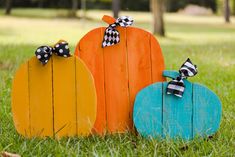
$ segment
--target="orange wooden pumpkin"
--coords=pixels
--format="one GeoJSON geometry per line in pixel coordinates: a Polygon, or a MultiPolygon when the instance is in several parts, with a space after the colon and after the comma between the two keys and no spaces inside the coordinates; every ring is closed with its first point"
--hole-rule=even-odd
{"type": "MultiPolygon", "coordinates": [[[[144,87],[155,82],[164,81],[166,80],[161,76],[164,69],[164,62],[162,53],[159,44],[153,35],[141,29],[132,27],[116,27],[120,34],[120,43],[109,47],[102,48],[102,44],[105,28],[101,27],[93,30],[88,33],[81,39],[76,48],[75,55],[79,56],[86,64],[91,71],[95,80],[97,95],[97,117],[94,129],[97,133],[101,134],[107,131],[112,133],[119,132],[123,132],[133,129],[132,113],[134,100],[137,93],[140,90],[144,87]]],[[[105,15],[102,20],[110,24],[114,23],[115,19],[105,15]]]]}
{"type": "Polygon", "coordinates": [[[72,56],[68,58],[59,57],[53,54],[48,63],[44,66],[38,61],[36,57],[32,57],[28,62],[24,64],[18,69],[14,78],[12,90],[12,108],[14,124],[18,132],[24,136],[29,137],[37,136],[42,137],[48,136],[55,137],[82,135],[87,135],[90,133],[95,121],[96,115],[96,95],[94,82],[91,74],[86,66],[79,58],[72,56]]]}

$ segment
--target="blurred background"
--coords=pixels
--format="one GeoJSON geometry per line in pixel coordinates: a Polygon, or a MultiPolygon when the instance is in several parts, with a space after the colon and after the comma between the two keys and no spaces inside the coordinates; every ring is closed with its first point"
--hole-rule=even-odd
{"type": "MultiPolygon", "coordinates": [[[[201,16],[205,16],[218,15],[223,16],[225,22],[228,23],[231,21],[230,17],[235,14],[235,0],[0,0],[1,14],[17,16],[24,17],[38,17],[47,18],[51,17],[76,18],[80,18],[87,19],[92,18],[87,15],[89,11],[100,10],[108,10],[112,11],[113,16],[117,18],[121,11],[133,11],[141,13],[148,12],[152,12],[154,17],[152,25],[153,29],[153,33],[163,36],[165,35],[165,31],[163,14],[164,12],[171,13],[178,13],[188,15],[201,16]]],[[[95,13],[94,16],[98,16],[95,13]]]]}

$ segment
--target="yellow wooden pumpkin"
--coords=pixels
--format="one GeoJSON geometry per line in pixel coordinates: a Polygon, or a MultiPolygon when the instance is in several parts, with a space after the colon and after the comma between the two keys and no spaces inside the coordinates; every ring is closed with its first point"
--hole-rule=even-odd
{"type": "Polygon", "coordinates": [[[28,62],[22,65],[17,71],[13,80],[12,95],[12,108],[14,124],[18,132],[24,136],[29,137],[44,137],[46,136],[55,137],[83,135],[87,135],[90,133],[96,118],[96,95],[94,83],[92,76],[85,64],[78,58],[73,56],[66,58],[60,57],[53,54],[52,56],[46,65],[42,65],[36,57],[32,57],[28,62]]]}

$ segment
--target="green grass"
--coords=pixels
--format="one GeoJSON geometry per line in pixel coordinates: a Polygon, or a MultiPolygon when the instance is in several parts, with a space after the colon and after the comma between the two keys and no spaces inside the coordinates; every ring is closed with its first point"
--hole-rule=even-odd
{"type": "MultiPolygon", "coordinates": [[[[181,64],[186,58],[190,57],[194,63],[198,65],[199,74],[193,78],[189,78],[193,82],[198,82],[207,86],[218,94],[223,104],[223,114],[221,126],[217,134],[211,139],[196,139],[188,142],[167,140],[160,141],[155,139],[145,139],[132,133],[109,135],[102,137],[96,136],[92,136],[85,138],[66,138],[61,140],[45,139],[26,139],[18,135],[14,128],[11,111],[11,101],[10,97],[12,81],[13,76],[19,65],[27,61],[29,57],[34,56],[34,50],[39,46],[45,44],[52,44],[61,38],[68,41],[73,51],[76,44],[85,33],[94,28],[106,25],[99,20],[102,14],[111,14],[107,11],[91,11],[86,13],[90,20],[68,19],[62,19],[52,15],[57,15],[54,10],[47,10],[35,19],[30,14],[38,15],[43,10],[22,10],[15,10],[14,16],[0,16],[0,119],[1,123],[0,142],[0,151],[6,151],[18,153],[24,156],[191,156],[235,156],[235,89],[235,24],[224,24],[222,17],[212,16],[207,17],[195,16],[196,17],[176,14],[165,14],[166,24],[167,38],[158,38],[162,48],[166,65],[166,69],[177,70],[181,64]],[[43,19],[40,17],[47,17],[43,19]]],[[[135,26],[151,31],[151,15],[148,13],[125,12],[121,13],[135,17],[135,26]]],[[[235,21],[233,17],[231,21],[235,21]]]]}

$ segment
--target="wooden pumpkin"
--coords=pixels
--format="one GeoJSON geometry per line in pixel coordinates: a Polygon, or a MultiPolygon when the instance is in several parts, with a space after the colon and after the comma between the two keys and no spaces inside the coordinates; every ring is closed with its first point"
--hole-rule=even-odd
{"type": "MultiPolygon", "coordinates": [[[[210,90],[204,86],[196,83],[191,83],[185,79],[184,81],[185,87],[184,96],[180,98],[174,95],[170,95],[166,94],[167,82],[161,83],[156,83],[149,86],[145,88],[138,93],[136,97],[133,114],[134,118],[134,123],[139,133],[144,136],[159,137],[165,138],[169,136],[171,138],[176,138],[191,139],[197,136],[208,136],[214,134],[218,130],[220,123],[222,111],[221,107],[221,103],[218,97],[210,90]]],[[[163,75],[171,78],[175,78],[180,75],[178,72],[164,71],[163,75]]]]}
{"type": "Polygon", "coordinates": [[[38,61],[36,57],[31,58],[28,62],[22,65],[17,71],[13,80],[12,95],[12,108],[14,124],[18,132],[24,136],[29,137],[33,137],[37,136],[42,137],[48,136],[53,137],[71,136],[80,135],[87,135],[90,133],[96,118],[96,97],[94,81],[91,74],[88,69],[82,61],[76,57],[72,56],[67,58],[60,57],[53,54],[48,63],[44,66],[38,61]]]}
{"type": "MultiPolygon", "coordinates": [[[[133,129],[133,122],[132,117],[134,100],[137,92],[144,87],[154,82],[164,81],[165,80],[162,76],[162,72],[164,68],[164,62],[161,50],[159,44],[153,35],[141,29],[132,27],[116,27],[120,34],[120,43],[112,46],[102,48],[102,43],[104,35],[105,27],[101,27],[93,30],[88,33],[81,39],[76,48],[75,55],[79,56],[87,65],[93,75],[95,81],[97,96],[97,118],[95,124],[94,131],[100,134],[105,133],[107,130],[109,133],[124,132],[133,129]]],[[[109,24],[114,23],[115,19],[105,15],[102,20],[109,24]]]]}

